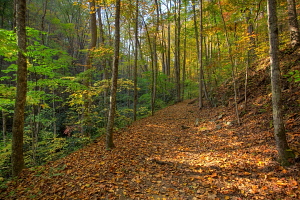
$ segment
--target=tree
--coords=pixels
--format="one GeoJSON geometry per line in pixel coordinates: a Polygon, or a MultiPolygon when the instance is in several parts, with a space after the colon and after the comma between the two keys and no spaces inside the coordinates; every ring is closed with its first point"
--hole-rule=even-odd
{"type": "Polygon", "coordinates": [[[299,46],[300,44],[300,35],[298,22],[297,18],[296,5],[295,0],[287,0],[289,22],[290,36],[291,44],[293,48],[299,46]]]}
{"type": "Polygon", "coordinates": [[[238,110],[237,95],[236,77],[235,72],[235,63],[233,58],[232,49],[232,44],[230,42],[229,37],[225,20],[223,13],[223,9],[220,0],[219,0],[219,4],[221,16],[223,24],[225,37],[226,38],[226,42],[228,47],[228,52],[230,60],[231,68],[232,80],[233,82],[234,94],[235,110],[237,119],[237,123],[240,124],[240,119],[238,110]]]}
{"type": "Polygon", "coordinates": [[[180,76],[181,72],[180,67],[181,61],[180,56],[180,45],[181,39],[180,41],[181,33],[181,0],[175,1],[175,7],[176,11],[175,16],[175,40],[175,60],[174,65],[175,75],[176,93],[176,102],[178,102],[182,101],[181,98],[181,89],[180,76]]]}
{"type": "MultiPolygon", "coordinates": [[[[97,43],[97,35],[96,16],[96,7],[95,0],[93,0],[89,2],[90,12],[90,20],[91,40],[90,45],[87,54],[86,58],[85,71],[87,71],[87,74],[84,81],[84,84],[86,88],[86,92],[84,94],[84,101],[83,124],[88,127],[87,128],[91,127],[90,116],[90,104],[89,89],[91,82],[91,71],[92,67],[93,51],[95,50],[97,43]]],[[[85,135],[89,136],[89,130],[84,130],[84,128],[82,128],[82,132],[83,131],[85,135]]]]}
{"type": "Polygon", "coordinates": [[[111,88],[110,101],[109,114],[107,126],[106,137],[106,149],[111,149],[115,147],[114,143],[113,142],[113,131],[114,123],[116,108],[116,101],[117,85],[118,73],[119,59],[120,39],[120,0],[116,0],[115,17],[115,30],[114,49],[114,53],[113,66],[112,73],[111,88]]]}
{"type": "Polygon", "coordinates": [[[13,13],[12,13],[14,9],[13,10],[13,5],[14,1],[0,0],[0,27],[3,28],[7,28],[11,29],[13,25],[12,23],[14,21],[11,19],[13,15],[13,13]]]}
{"type": "Polygon", "coordinates": [[[139,15],[139,10],[138,6],[139,2],[140,1],[136,0],[135,15],[136,13],[135,20],[135,29],[134,27],[135,33],[135,45],[134,62],[134,70],[133,74],[134,78],[134,100],[133,107],[134,105],[133,112],[133,120],[136,121],[137,108],[138,96],[137,79],[137,75],[138,57],[138,33],[139,15]]]}
{"type": "Polygon", "coordinates": [[[12,135],[13,133],[12,142],[12,156],[11,154],[12,162],[12,176],[18,176],[24,167],[23,148],[23,140],[24,118],[24,113],[26,100],[27,82],[27,63],[25,54],[26,52],[26,28],[25,24],[26,20],[25,21],[26,11],[26,0],[16,0],[16,19],[17,37],[17,41],[19,49],[17,63],[18,67],[17,72],[17,90],[15,103],[15,107],[13,120],[13,124],[12,135]]]}
{"type": "Polygon", "coordinates": [[[270,54],[271,74],[272,96],[273,118],[274,130],[274,134],[279,157],[279,162],[283,165],[290,165],[289,159],[294,157],[293,152],[289,148],[286,137],[284,124],[283,119],[282,110],[281,87],[281,77],[279,65],[279,44],[277,14],[276,4],[276,0],[268,0],[268,24],[269,36],[270,54]]]}
{"type": "Polygon", "coordinates": [[[199,53],[198,57],[199,63],[199,108],[201,109],[203,106],[203,97],[202,99],[203,93],[203,1],[201,0],[199,0],[199,12],[200,24],[199,47],[199,53]]]}

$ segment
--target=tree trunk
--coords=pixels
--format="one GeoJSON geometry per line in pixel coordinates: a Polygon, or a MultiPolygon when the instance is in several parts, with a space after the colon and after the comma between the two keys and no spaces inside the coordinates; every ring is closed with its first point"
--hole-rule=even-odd
{"type": "Polygon", "coordinates": [[[200,20],[200,24],[199,47],[199,81],[199,108],[201,109],[203,106],[203,97],[202,99],[203,93],[203,19],[202,2],[203,4],[202,0],[199,0],[199,9],[200,13],[199,14],[200,20]]]}
{"type": "Polygon", "coordinates": [[[288,8],[289,25],[290,33],[290,41],[293,48],[296,47],[298,47],[300,43],[300,38],[299,27],[297,18],[296,5],[295,0],[287,0],[288,8]]]}
{"type": "MultiPolygon", "coordinates": [[[[169,80],[170,80],[170,76],[171,74],[170,70],[171,64],[171,24],[170,20],[168,20],[168,24],[167,29],[168,29],[167,38],[167,50],[166,55],[167,53],[166,58],[166,73],[169,80]]],[[[168,19],[171,15],[170,12],[169,3],[171,2],[167,1],[168,19]]]]}
{"type": "Polygon", "coordinates": [[[27,81],[27,64],[25,55],[26,49],[26,30],[25,26],[26,18],[26,0],[16,0],[16,14],[17,40],[19,48],[17,66],[18,64],[17,75],[17,91],[16,95],[14,115],[13,119],[12,138],[12,174],[14,177],[19,175],[21,171],[24,167],[23,148],[24,121],[24,113],[26,101],[27,81]]]}
{"type": "Polygon", "coordinates": [[[86,136],[90,136],[90,131],[88,130],[92,127],[90,113],[90,107],[91,101],[89,95],[89,88],[91,83],[92,75],[88,70],[91,70],[92,68],[93,51],[96,47],[97,43],[97,34],[96,17],[96,13],[95,0],[91,0],[89,4],[90,8],[90,20],[91,40],[90,45],[87,54],[86,58],[85,71],[88,71],[84,80],[84,84],[86,88],[86,92],[84,94],[84,104],[83,117],[83,122],[82,133],[86,136]]]}
{"type": "MultiPolygon", "coordinates": [[[[41,21],[41,31],[44,31],[45,29],[45,18],[47,11],[48,0],[45,0],[43,6],[43,13],[41,21]]],[[[42,39],[42,44],[45,45],[45,35],[43,34],[41,35],[42,39]]]]}
{"type": "Polygon", "coordinates": [[[270,52],[271,74],[272,96],[273,116],[274,134],[279,157],[279,162],[283,165],[289,165],[290,163],[289,159],[294,157],[293,152],[289,148],[286,138],[285,129],[283,119],[282,109],[281,88],[281,78],[279,60],[279,43],[277,17],[276,0],[268,0],[268,24],[269,32],[270,52]]]}
{"type": "Polygon", "coordinates": [[[244,111],[248,110],[247,109],[247,97],[248,93],[247,89],[248,85],[248,78],[249,68],[251,64],[251,60],[253,60],[255,56],[255,39],[253,35],[254,33],[254,28],[252,23],[250,19],[251,11],[247,11],[249,12],[247,18],[246,16],[246,21],[248,25],[247,29],[247,33],[250,40],[249,45],[249,49],[247,52],[247,62],[245,71],[244,96],[244,111]]]}
{"type": "Polygon", "coordinates": [[[177,9],[178,13],[175,14],[175,53],[175,61],[174,65],[175,71],[175,76],[176,94],[176,102],[180,102],[181,100],[181,89],[180,76],[181,72],[180,67],[180,44],[181,26],[181,12],[180,14],[181,8],[181,0],[178,0],[178,4],[175,0],[175,5],[176,3],[179,5],[174,7],[178,8],[177,9]]]}
{"type": "MultiPolygon", "coordinates": [[[[157,45],[157,37],[159,30],[159,5],[157,0],[155,0],[156,10],[156,27],[153,40],[153,56],[152,75],[152,82],[151,101],[151,114],[154,115],[156,102],[157,88],[157,80],[158,68],[158,64],[157,45]]],[[[149,45],[151,45],[150,43],[149,45]]]]}
{"type": "Polygon", "coordinates": [[[231,64],[231,68],[232,76],[234,91],[234,96],[235,110],[237,119],[237,123],[240,124],[239,112],[238,111],[237,94],[236,78],[235,75],[235,64],[233,59],[231,43],[230,44],[226,23],[223,14],[223,10],[221,5],[220,0],[219,1],[219,5],[222,19],[224,28],[225,36],[228,48],[228,51],[231,64]]]}
{"type": "Polygon", "coordinates": [[[187,19],[187,3],[185,3],[185,11],[184,28],[184,42],[183,47],[184,45],[183,53],[183,57],[182,66],[183,64],[182,71],[182,83],[181,90],[182,94],[181,96],[183,97],[180,97],[184,100],[185,87],[186,73],[186,63],[187,51],[186,46],[187,48],[187,25],[186,27],[187,19]]]}
{"type": "Polygon", "coordinates": [[[136,121],[137,117],[137,106],[138,96],[137,79],[137,68],[138,62],[137,64],[138,58],[138,22],[139,16],[138,18],[139,12],[138,5],[139,1],[137,0],[136,1],[136,8],[135,12],[136,16],[135,21],[135,47],[134,64],[134,70],[133,74],[134,82],[134,94],[133,111],[133,120],[136,121]]]}
{"type": "Polygon", "coordinates": [[[109,150],[115,147],[114,143],[113,142],[113,131],[115,115],[116,108],[116,104],[117,84],[118,74],[119,58],[120,38],[120,0],[116,0],[116,4],[115,23],[115,37],[114,52],[114,56],[112,74],[111,92],[110,97],[110,104],[108,121],[107,125],[106,140],[106,149],[109,150]]]}
{"type": "MultiPolygon", "coordinates": [[[[193,17],[194,27],[196,42],[198,59],[199,67],[199,79],[198,77],[199,83],[199,108],[201,109],[203,106],[203,93],[202,74],[202,66],[203,62],[202,61],[203,50],[202,45],[203,47],[202,26],[202,19],[200,19],[200,35],[199,33],[197,23],[196,7],[195,4],[196,4],[195,0],[193,0],[193,17]]],[[[202,18],[202,2],[201,0],[199,1],[200,13],[200,18],[202,18]]]]}
{"type": "Polygon", "coordinates": [[[6,139],[7,125],[7,113],[6,111],[2,109],[2,126],[3,140],[4,146],[6,146],[6,139]]]}

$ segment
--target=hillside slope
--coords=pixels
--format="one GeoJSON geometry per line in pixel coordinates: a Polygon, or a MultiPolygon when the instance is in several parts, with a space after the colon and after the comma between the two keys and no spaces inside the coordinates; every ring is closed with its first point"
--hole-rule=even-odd
{"type": "MultiPolygon", "coordinates": [[[[61,159],[41,167],[26,169],[18,180],[11,181],[6,189],[1,191],[0,199],[300,199],[300,164],[296,162],[292,167],[282,168],[276,161],[276,150],[272,126],[271,100],[268,67],[268,61],[264,60],[250,69],[249,77],[248,102],[246,108],[243,99],[243,75],[239,80],[239,92],[240,96],[239,105],[242,125],[237,125],[232,98],[227,106],[221,106],[214,108],[207,106],[201,110],[189,100],[171,106],[159,111],[153,116],[137,121],[127,128],[115,133],[115,143],[117,147],[111,151],[105,151],[104,136],[94,143],[61,159]]],[[[299,151],[300,147],[299,129],[300,125],[299,88],[298,84],[284,80],[285,119],[289,143],[295,151],[299,151]]],[[[299,62],[300,56],[298,51],[290,54],[285,54],[282,60],[284,75],[290,70],[300,68],[299,62]]],[[[223,87],[230,88],[230,84],[223,87]]]]}
{"type": "Polygon", "coordinates": [[[116,133],[115,141],[117,148],[112,151],[105,151],[104,139],[100,138],[97,142],[64,158],[41,167],[25,170],[19,180],[10,182],[6,191],[2,191],[0,198],[5,199],[246,199],[300,199],[299,189],[300,178],[299,164],[286,168],[279,166],[275,159],[276,155],[272,130],[262,123],[263,115],[270,115],[265,113],[255,116],[249,114],[241,127],[233,123],[234,117],[232,110],[221,106],[217,108],[206,108],[199,112],[198,107],[185,101],[161,110],[153,116],[137,121],[125,130],[116,133]],[[199,125],[195,127],[195,121],[199,121],[199,125]]]}

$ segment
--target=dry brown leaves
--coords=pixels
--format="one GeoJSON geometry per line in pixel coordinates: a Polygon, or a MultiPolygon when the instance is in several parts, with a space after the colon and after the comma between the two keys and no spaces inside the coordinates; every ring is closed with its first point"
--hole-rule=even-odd
{"type": "Polygon", "coordinates": [[[299,164],[286,168],[280,167],[276,161],[276,150],[272,133],[266,124],[269,118],[267,113],[259,113],[251,118],[250,116],[244,117],[242,126],[237,125],[231,108],[220,107],[216,108],[206,108],[199,111],[195,104],[190,104],[186,101],[169,107],[158,112],[154,116],[139,120],[126,129],[115,135],[115,143],[117,147],[111,151],[104,150],[104,139],[102,138],[97,142],[64,158],[39,168],[25,170],[20,179],[10,182],[7,190],[0,195],[1,199],[236,199],[300,199],[299,187],[300,181],[299,164]],[[195,127],[195,122],[198,117],[199,124],[195,127]]]}

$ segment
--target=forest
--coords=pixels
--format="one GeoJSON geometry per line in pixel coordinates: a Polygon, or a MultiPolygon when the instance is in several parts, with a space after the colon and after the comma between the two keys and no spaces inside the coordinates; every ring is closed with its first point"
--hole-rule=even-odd
{"type": "MultiPolygon", "coordinates": [[[[0,140],[0,193],[21,196],[26,199],[47,198],[45,191],[46,182],[52,180],[53,188],[51,199],[72,197],[83,199],[75,193],[86,188],[86,193],[79,192],[84,198],[123,199],[200,199],[265,199],[269,193],[271,198],[294,199],[300,198],[299,189],[299,152],[300,146],[299,123],[300,35],[298,24],[300,4],[294,0],[109,0],[0,0],[0,114],[2,136],[0,140]],[[251,152],[248,159],[275,170],[274,175],[265,167],[265,178],[273,176],[276,184],[246,186],[242,189],[235,184],[219,186],[215,181],[224,174],[223,181],[234,175],[263,178],[256,170],[249,172],[242,163],[223,164],[221,170],[200,165],[190,154],[186,154],[189,165],[170,159],[175,151],[174,157],[181,155],[184,149],[193,148],[193,143],[202,147],[201,151],[215,152],[214,156],[197,156],[210,162],[221,157],[214,148],[237,152],[243,148],[250,148],[251,144],[264,145],[262,152],[273,158],[277,162],[257,161],[258,152],[251,152]],[[79,185],[71,185],[79,176],[71,180],[63,179],[75,171],[71,166],[71,158],[74,168],[79,161],[86,170],[93,170],[89,166],[97,160],[97,167],[104,171],[102,176],[95,172],[99,191],[90,190],[94,183],[90,180],[79,185]],[[194,169],[200,174],[205,170],[206,185],[188,184],[187,180],[197,180],[194,169]],[[39,181],[39,192],[25,187],[26,183],[32,183],[33,177],[44,177],[43,181],[39,181]],[[131,161],[136,164],[140,175],[128,178],[123,175],[135,170],[126,167],[131,161]],[[145,166],[158,166],[157,175],[145,166]],[[186,183],[176,191],[173,182],[186,183]],[[167,173],[180,177],[175,180],[166,178],[167,173]],[[178,124],[178,129],[171,134],[172,124],[178,124]],[[240,172],[230,171],[234,166],[240,166],[240,172]],[[286,175],[285,180],[279,178],[277,172],[286,175]],[[62,194],[61,190],[69,182],[68,189],[62,194]],[[144,186],[129,185],[128,180],[133,182],[144,186]],[[222,149],[225,140],[230,146],[222,149]],[[188,173],[183,172],[183,168],[191,169],[188,173]],[[150,181],[157,187],[155,193],[150,181]],[[162,192],[159,185],[168,188],[162,192]],[[220,143],[225,134],[229,137],[220,143]],[[255,140],[262,135],[258,131],[265,134],[262,138],[255,140]],[[90,157],[82,152],[89,151],[90,157]],[[23,177],[18,183],[17,176],[23,177]],[[146,148],[148,153],[141,154],[146,148]],[[34,191],[25,195],[27,190],[34,191]],[[159,149],[164,145],[165,151],[159,149]],[[154,152],[157,157],[150,156],[154,152]]],[[[77,172],[84,173],[78,167],[77,172]]]]}

